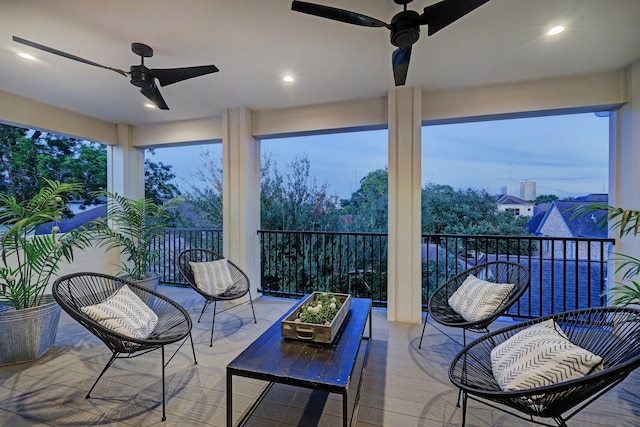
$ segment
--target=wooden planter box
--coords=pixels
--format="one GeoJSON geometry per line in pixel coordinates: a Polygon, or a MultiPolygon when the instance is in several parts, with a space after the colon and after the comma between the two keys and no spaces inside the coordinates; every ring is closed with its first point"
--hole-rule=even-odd
{"type": "Polygon", "coordinates": [[[333,342],[350,309],[351,303],[351,296],[347,294],[332,294],[343,304],[332,321],[330,325],[323,325],[296,321],[300,312],[307,303],[315,299],[322,292],[314,292],[304,299],[294,311],[281,321],[281,335],[285,338],[295,339],[329,344],[333,342]]]}

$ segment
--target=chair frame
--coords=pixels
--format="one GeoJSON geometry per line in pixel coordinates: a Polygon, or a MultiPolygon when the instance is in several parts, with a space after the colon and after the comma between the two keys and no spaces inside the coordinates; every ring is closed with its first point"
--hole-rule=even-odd
{"type": "Polygon", "coordinates": [[[162,421],[166,421],[166,399],[165,368],[189,338],[191,345],[195,365],[197,361],[191,332],[192,322],[188,313],[176,302],[159,293],[118,277],[100,273],[80,272],[59,277],[54,283],[52,289],[53,296],[63,310],[103,342],[113,354],[87,393],[86,398],[89,399],[92,392],[101,378],[117,359],[137,357],[158,349],[162,351],[162,421]],[[120,334],[102,325],[81,311],[80,307],[101,303],[123,285],[128,285],[133,292],[149,305],[158,316],[158,323],[149,337],[145,339],[137,339],[120,334]],[[181,343],[166,361],[165,346],[177,342],[181,343]]]}
{"type": "Polygon", "coordinates": [[[418,348],[421,348],[429,315],[438,323],[445,326],[463,329],[463,346],[466,346],[466,330],[485,334],[489,332],[488,326],[512,307],[529,288],[530,278],[528,268],[520,264],[508,261],[491,261],[485,263],[481,263],[462,272],[449,279],[436,289],[429,299],[428,307],[418,348]],[[466,320],[449,306],[448,300],[455,291],[463,284],[467,277],[471,274],[477,277],[488,274],[490,271],[498,283],[508,283],[516,285],[498,310],[480,320],[471,322],[466,320]]]}
{"type": "Polygon", "coordinates": [[[449,379],[462,392],[462,427],[466,420],[467,399],[474,400],[522,419],[545,426],[566,426],[566,422],[599,397],[621,382],[634,370],[640,366],[640,309],[627,307],[600,307],[569,311],[524,322],[495,331],[474,341],[461,350],[452,361],[449,371],[449,379]],[[547,386],[515,391],[502,391],[492,374],[490,353],[493,348],[527,327],[549,319],[554,319],[573,343],[603,358],[603,370],[578,378],[547,386]],[[557,424],[551,424],[540,419],[552,419],[557,424]]]}
{"type": "Polygon", "coordinates": [[[257,323],[252,297],[250,290],[250,283],[246,274],[234,263],[227,259],[234,284],[229,290],[222,294],[210,294],[204,291],[197,286],[189,261],[194,262],[206,262],[224,259],[224,256],[218,253],[207,249],[197,248],[183,250],[178,257],[178,267],[182,276],[190,286],[204,298],[205,302],[197,321],[199,323],[208,306],[213,303],[213,310],[211,331],[210,338],[210,348],[213,344],[213,338],[216,314],[224,312],[236,306],[229,307],[217,312],[217,301],[229,301],[241,298],[248,294],[254,320],[254,323],[257,323]]]}

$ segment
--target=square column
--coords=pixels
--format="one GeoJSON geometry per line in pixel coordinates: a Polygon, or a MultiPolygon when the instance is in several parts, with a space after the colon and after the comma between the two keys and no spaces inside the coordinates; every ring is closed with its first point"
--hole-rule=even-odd
{"type": "Polygon", "coordinates": [[[117,145],[107,145],[107,189],[111,192],[117,193],[135,199],[144,197],[144,150],[133,147],[132,126],[125,124],[117,124],[117,145]]]}
{"type": "Polygon", "coordinates": [[[399,88],[389,91],[388,97],[389,151],[389,194],[388,207],[389,211],[388,234],[388,281],[387,285],[388,301],[387,320],[394,321],[420,323],[422,318],[421,305],[421,285],[422,281],[421,252],[421,146],[422,88],[399,88]]]}
{"type": "Polygon", "coordinates": [[[260,177],[259,143],[252,135],[253,120],[252,113],[246,109],[225,110],[223,116],[223,243],[225,256],[240,266],[248,276],[251,284],[252,297],[256,298],[259,279],[259,251],[257,231],[260,226],[260,193],[259,189],[260,177]]]}

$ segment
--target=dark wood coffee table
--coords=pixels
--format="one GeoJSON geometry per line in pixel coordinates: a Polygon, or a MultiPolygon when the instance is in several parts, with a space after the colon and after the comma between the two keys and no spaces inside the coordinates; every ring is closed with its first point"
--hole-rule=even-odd
{"type": "Polygon", "coordinates": [[[254,403],[245,413],[238,424],[243,425],[274,383],[279,383],[332,393],[342,394],[343,404],[343,426],[349,426],[356,414],[360,391],[365,371],[372,336],[371,317],[372,300],[362,298],[353,298],[349,314],[332,344],[325,344],[281,338],[280,321],[298,307],[302,300],[259,337],[227,366],[227,392],[226,396],[227,414],[227,426],[233,426],[233,375],[268,381],[269,383],[254,403]],[[350,389],[354,384],[354,372],[359,355],[361,344],[365,344],[362,366],[356,388],[352,416],[348,416],[348,400],[350,389]],[[365,336],[365,327],[369,319],[368,336],[365,336]]]}

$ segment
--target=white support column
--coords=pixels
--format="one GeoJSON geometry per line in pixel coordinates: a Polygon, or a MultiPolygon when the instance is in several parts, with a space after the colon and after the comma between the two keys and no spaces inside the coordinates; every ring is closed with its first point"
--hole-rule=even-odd
{"type": "Polygon", "coordinates": [[[107,161],[108,175],[107,182],[109,191],[118,193],[125,196],[133,198],[140,198],[144,196],[144,151],[133,147],[132,132],[131,126],[124,124],[117,124],[117,132],[118,144],[107,146],[107,161]]]}
{"type": "MultiPolygon", "coordinates": [[[[627,83],[629,94],[629,102],[612,115],[610,125],[610,157],[609,161],[610,175],[610,183],[609,196],[611,205],[625,209],[640,210],[640,170],[638,166],[640,162],[640,60],[629,66],[627,83]]],[[[640,258],[640,236],[628,235],[616,242],[615,252],[640,258]]],[[[614,277],[613,273],[615,265],[610,265],[608,279],[609,287],[620,281],[620,277],[614,277]]]]}
{"type": "Polygon", "coordinates": [[[421,138],[422,92],[421,88],[400,88],[389,91],[388,99],[389,147],[389,179],[388,268],[388,320],[393,321],[420,323],[422,318],[421,307],[421,174],[420,166],[421,158],[421,138]]]}
{"type": "MultiPolygon", "coordinates": [[[[107,187],[108,191],[136,199],[144,196],[144,151],[133,147],[132,127],[126,124],[117,124],[117,145],[107,145],[107,187]]],[[[108,273],[115,274],[118,266],[121,264],[120,253],[116,249],[108,251],[108,263],[113,270],[108,273]]]]}
{"type": "Polygon", "coordinates": [[[252,296],[256,298],[259,279],[259,252],[257,232],[260,225],[259,173],[260,168],[259,155],[259,143],[252,135],[252,112],[246,109],[226,110],[223,116],[223,243],[225,256],[240,266],[250,279],[252,296]]]}

